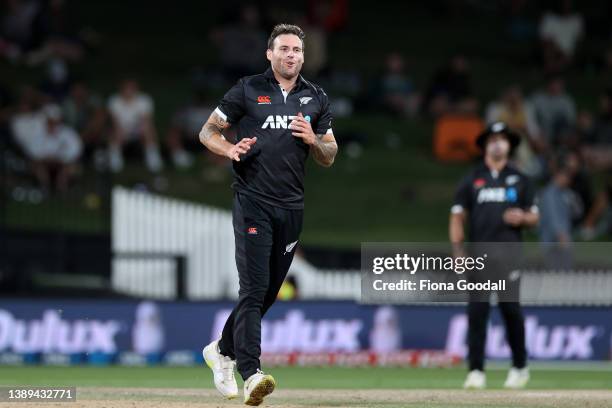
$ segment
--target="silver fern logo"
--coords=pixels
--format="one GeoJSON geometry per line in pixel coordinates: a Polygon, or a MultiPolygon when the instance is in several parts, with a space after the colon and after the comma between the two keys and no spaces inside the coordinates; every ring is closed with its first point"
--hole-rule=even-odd
{"type": "Polygon", "coordinates": [[[284,255],[292,251],[295,247],[298,242],[297,240],[291,243],[286,246],[286,252],[285,250],[284,255]]]}
{"type": "Polygon", "coordinates": [[[312,97],[302,97],[300,98],[299,99],[300,103],[300,107],[309,103],[312,99],[312,97]]]}

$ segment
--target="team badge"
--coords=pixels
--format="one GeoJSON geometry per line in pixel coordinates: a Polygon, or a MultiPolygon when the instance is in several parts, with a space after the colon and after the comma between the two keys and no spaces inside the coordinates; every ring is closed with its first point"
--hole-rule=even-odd
{"type": "Polygon", "coordinates": [[[300,98],[299,99],[300,103],[300,107],[309,103],[312,99],[312,97],[302,97],[300,98]]]}

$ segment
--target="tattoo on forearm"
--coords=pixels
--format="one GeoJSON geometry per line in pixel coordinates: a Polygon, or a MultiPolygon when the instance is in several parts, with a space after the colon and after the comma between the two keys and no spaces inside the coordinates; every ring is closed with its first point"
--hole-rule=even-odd
{"type": "Polygon", "coordinates": [[[312,146],[311,150],[314,160],[319,164],[323,166],[328,167],[332,165],[336,154],[338,149],[337,145],[335,141],[325,142],[321,140],[324,135],[317,134],[316,141],[312,146]]]}
{"type": "Polygon", "coordinates": [[[228,122],[220,117],[217,113],[213,113],[209,119],[204,125],[200,134],[200,141],[204,142],[210,139],[214,135],[222,135],[222,132],[230,126],[228,122]]]}

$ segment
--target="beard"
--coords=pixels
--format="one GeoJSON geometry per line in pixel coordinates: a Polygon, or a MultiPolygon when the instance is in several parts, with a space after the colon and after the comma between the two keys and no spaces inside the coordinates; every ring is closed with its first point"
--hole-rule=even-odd
{"type": "Polygon", "coordinates": [[[281,62],[278,65],[278,67],[277,71],[283,78],[288,79],[292,79],[297,76],[300,72],[301,71],[302,63],[298,63],[296,62],[292,68],[288,68],[286,65],[281,62]]]}

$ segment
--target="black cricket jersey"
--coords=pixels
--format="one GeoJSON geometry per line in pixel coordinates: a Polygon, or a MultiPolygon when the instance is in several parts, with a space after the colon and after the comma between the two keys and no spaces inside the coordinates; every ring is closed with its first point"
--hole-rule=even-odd
{"type": "Polygon", "coordinates": [[[325,134],[331,132],[332,119],[328,97],[320,87],[306,80],[300,74],[293,89],[288,93],[282,90],[269,67],[265,73],[241,78],[236,85],[227,92],[220,102],[215,112],[237,129],[237,142],[243,138],[258,137],[248,153],[240,156],[240,162],[233,161],[234,181],[232,185],[235,191],[245,194],[271,205],[287,209],[304,209],[304,186],[305,164],[309,151],[309,146],[300,138],[293,136],[289,125],[299,112],[311,123],[315,134],[325,134]]]}
{"type": "Polygon", "coordinates": [[[471,171],[460,183],[456,191],[454,202],[450,212],[456,213],[467,210],[469,227],[468,238],[470,242],[517,242],[522,240],[521,227],[514,227],[507,224],[503,221],[503,214],[506,209],[515,207],[530,211],[536,211],[534,187],[527,177],[511,165],[507,165],[496,175],[483,162],[471,171]]]}

